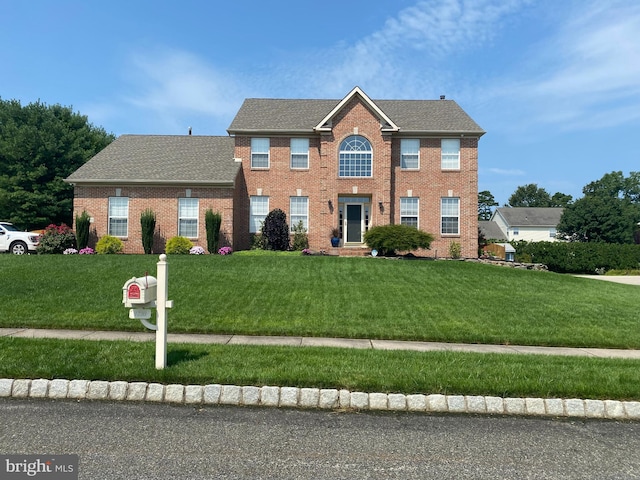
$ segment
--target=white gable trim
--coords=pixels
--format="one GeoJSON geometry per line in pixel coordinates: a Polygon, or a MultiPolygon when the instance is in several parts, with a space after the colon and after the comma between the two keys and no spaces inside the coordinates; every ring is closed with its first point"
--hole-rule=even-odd
{"type": "Polygon", "coordinates": [[[389,132],[395,131],[395,132],[399,131],[399,128],[361,89],[357,86],[352,89],[352,91],[348,94],[314,127],[314,131],[319,132],[330,132],[332,128],[332,119],[355,95],[359,95],[367,106],[376,113],[382,124],[389,125],[386,127],[382,127],[381,130],[389,132]]]}

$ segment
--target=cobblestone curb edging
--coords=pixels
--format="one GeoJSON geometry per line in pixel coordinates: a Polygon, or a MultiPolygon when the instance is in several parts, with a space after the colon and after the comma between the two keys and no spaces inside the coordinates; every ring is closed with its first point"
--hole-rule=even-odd
{"type": "Polygon", "coordinates": [[[640,420],[640,402],[633,401],[575,399],[507,398],[488,396],[426,394],[397,394],[354,392],[348,390],[266,386],[261,387],[212,384],[208,385],[182,385],[139,382],[71,380],[59,379],[0,379],[0,397],[49,399],[98,400],[153,402],[192,405],[225,405],[328,409],[343,409],[381,411],[401,411],[431,413],[457,413],[588,418],[623,420],[640,420]]]}

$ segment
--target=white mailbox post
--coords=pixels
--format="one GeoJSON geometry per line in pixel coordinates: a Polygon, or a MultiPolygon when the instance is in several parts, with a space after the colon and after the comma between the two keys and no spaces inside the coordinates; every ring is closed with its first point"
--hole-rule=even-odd
{"type": "Polygon", "coordinates": [[[157,278],[152,276],[134,277],[127,281],[123,287],[123,303],[125,307],[130,309],[128,318],[140,320],[145,327],[156,332],[156,369],[162,369],[166,368],[167,346],[167,323],[166,308],[173,308],[173,301],[168,299],[168,265],[165,254],[161,254],[157,266],[157,278]],[[148,321],[151,317],[151,308],[156,308],[156,324],[154,325],[148,321]]]}

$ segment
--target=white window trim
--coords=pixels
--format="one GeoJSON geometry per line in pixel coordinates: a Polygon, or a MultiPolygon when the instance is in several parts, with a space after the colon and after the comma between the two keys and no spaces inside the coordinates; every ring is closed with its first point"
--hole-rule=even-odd
{"type": "Polygon", "coordinates": [[[198,238],[199,228],[199,198],[185,197],[187,198],[178,198],[178,235],[183,236],[187,238],[198,238]],[[181,220],[195,220],[196,223],[195,236],[189,236],[184,234],[181,230],[181,220]],[[181,216],[181,211],[182,203],[185,203],[184,201],[190,201],[186,203],[195,202],[196,206],[196,212],[195,217],[187,216],[181,216]]]}
{"type": "Polygon", "coordinates": [[[250,196],[250,210],[249,214],[250,216],[249,223],[250,221],[249,227],[250,233],[260,233],[260,226],[259,224],[254,228],[255,219],[262,218],[260,223],[264,221],[269,211],[269,197],[264,195],[256,195],[254,196],[250,196]],[[254,214],[254,198],[266,199],[266,213],[254,214]]]}
{"type": "Polygon", "coordinates": [[[294,170],[309,170],[309,138],[291,138],[290,143],[290,168],[294,170]],[[295,141],[306,141],[306,153],[294,152],[293,145],[295,141]],[[306,156],[306,166],[302,167],[294,166],[294,155],[301,156],[306,156]]]}
{"type": "MultiPolygon", "coordinates": [[[[270,169],[270,138],[266,137],[251,137],[251,169],[270,169]],[[257,166],[254,163],[254,155],[265,155],[266,153],[267,159],[266,166],[263,165],[257,166]],[[254,140],[266,140],[267,146],[266,151],[257,150],[257,144],[254,148],[254,140]]],[[[259,142],[255,142],[256,144],[259,142]]]]}
{"type": "Polygon", "coordinates": [[[294,229],[299,220],[303,220],[303,226],[308,233],[309,227],[309,198],[306,196],[291,196],[290,199],[290,208],[289,212],[290,224],[290,232],[294,233],[294,229]],[[294,199],[305,199],[305,212],[302,214],[294,213],[293,208],[294,199]],[[294,216],[297,217],[305,217],[303,218],[299,218],[295,221],[293,220],[294,216]]]}
{"type": "Polygon", "coordinates": [[[420,139],[401,139],[401,144],[400,151],[401,149],[400,158],[400,162],[401,170],[420,170],[420,139]],[[414,153],[405,153],[403,146],[408,144],[410,142],[417,142],[418,146],[417,157],[417,166],[413,167],[409,167],[403,166],[404,162],[405,155],[417,155],[414,153]]]}
{"type": "Polygon", "coordinates": [[[443,236],[460,236],[460,197],[441,197],[440,218],[440,234],[443,236]],[[457,202],[457,215],[444,215],[444,208],[445,200],[450,200],[454,198],[457,202]],[[443,218],[457,218],[457,225],[455,233],[451,232],[443,232],[443,218]]]}
{"type": "MultiPolygon", "coordinates": [[[[460,154],[461,148],[460,143],[460,139],[456,138],[442,138],[441,141],[441,170],[460,170],[460,159],[461,155],[460,154]],[[444,156],[445,156],[443,145],[447,141],[457,141],[458,144],[457,157],[455,160],[455,166],[445,166],[445,160],[444,156]]],[[[449,153],[445,155],[455,155],[450,153],[449,153]]],[[[448,164],[451,160],[447,159],[448,164]]]]}
{"type": "Polygon", "coordinates": [[[338,178],[348,178],[352,179],[359,178],[373,178],[374,167],[373,162],[373,147],[370,141],[365,137],[361,135],[357,134],[353,134],[348,136],[341,141],[339,146],[338,159],[338,178]],[[370,150],[365,150],[361,151],[370,155],[370,175],[343,175],[341,172],[341,158],[343,154],[350,154],[357,153],[357,150],[343,150],[342,147],[346,140],[353,137],[358,137],[362,139],[368,143],[370,150]]]}
{"type": "Polygon", "coordinates": [[[415,228],[419,228],[419,197],[400,197],[400,223],[403,224],[403,218],[411,218],[411,219],[415,218],[416,222],[415,228]],[[415,207],[416,209],[415,214],[409,214],[405,211],[403,213],[403,200],[415,200],[415,207]]]}
{"type": "Polygon", "coordinates": [[[108,221],[107,226],[108,234],[120,238],[128,238],[128,229],[129,223],[128,219],[129,213],[129,197],[123,197],[117,196],[115,197],[109,197],[108,202],[108,221]],[[126,216],[120,216],[112,215],[112,200],[116,199],[121,200],[126,200],[126,216]],[[117,235],[112,232],[111,221],[112,219],[116,220],[120,220],[124,219],[126,222],[126,230],[124,235],[117,235]]]}

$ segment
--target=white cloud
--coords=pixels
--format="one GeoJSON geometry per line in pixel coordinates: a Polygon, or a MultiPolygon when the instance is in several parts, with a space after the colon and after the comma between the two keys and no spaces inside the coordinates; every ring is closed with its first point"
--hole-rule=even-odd
{"type": "Polygon", "coordinates": [[[315,69],[312,81],[314,90],[324,90],[336,95],[343,94],[355,85],[360,85],[371,95],[388,95],[389,91],[402,92],[395,98],[424,98],[426,92],[430,93],[444,84],[448,84],[453,74],[448,56],[480,48],[484,44],[492,40],[499,30],[504,18],[532,2],[524,0],[424,0],[399,12],[396,16],[388,19],[378,31],[373,32],[352,46],[339,46],[325,56],[331,63],[320,69],[315,69]],[[317,72],[327,72],[318,76],[317,72]]]}
{"type": "Polygon", "coordinates": [[[135,106],[160,112],[187,111],[202,114],[226,117],[235,112],[244,97],[242,89],[234,75],[215,70],[204,60],[190,53],[177,50],[139,53],[132,57],[132,70],[135,93],[128,95],[128,101],[135,106]]]}
{"type": "Polygon", "coordinates": [[[563,130],[581,130],[617,126],[640,119],[640,4],[628,1],[616,1],[603,4],[594,2],[577,4],[574,10],[569,9],[564,14],[566,19],[559,23],[557,33],[546,40],[534,61],[538,70],[527,79],[500,86],[493,91],[494,98],[506,96],[515,107],[513,111],[522,125],[532,122],[553,125],[563,130]]]}

